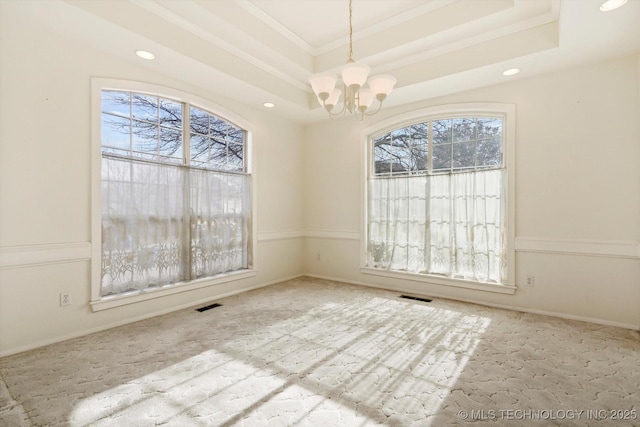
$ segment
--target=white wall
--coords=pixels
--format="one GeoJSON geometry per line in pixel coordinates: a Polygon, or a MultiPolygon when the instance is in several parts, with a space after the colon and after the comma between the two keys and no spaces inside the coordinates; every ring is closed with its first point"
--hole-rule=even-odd
{"type": "Polygon", "coordinates": [[[638,57],[634,56],[537,77],[524,78],[503,84],[401,107],[384,109],[379,115],[361,122],[350,119],[318,124],[305,129],[306,153],[306,226],[315,237],[305,240],[305,273],[429,295],[482,302],[636,328],[640,328],[640,81],[638,57]],[[362,168],[363,164],[360,131],[376,121],[418,108],[461,102],[500,102],[516,104],[516,282],[519,288],[514,296],[360,274],[359,266],[362,168]],[[535,287],[523,287],[526,274],[535,275],[535,287]],[[599,251],[599,256],[585,254],[599,251]]]}
{"type": "MultiPolygon", "coordinates": [[[[282,232],[303,227],[302,186],[301,182],[302,128],[259,109],[253,109],[215,94],[215,86],[206,90],[159,74],[131,54],[131,61],[111,56],[52,31],[23,15],[18,2],[2,2],[0,13],[0,255],[2,259],[0,273],[0,355],[10,353],[162,312],[212,299],[224,294],[267,284],[302,274],[302,238],[287,238],[282,232]],[[92,76],[137,80],[174,88],[199,95],[244,118],[253,125],[257,176],[257,211],[258,228],[257,257],[258,273],[256,277],[94,313],[90,310],[90,263],[86,255],[90,248],[90,134],[90,80],[92,76]],[[70,290],[74,303],[69,307],[59,307],[59,294],[70,290]]],[[[184,81],[190,81],[189,70],[185,70],[184,81]]]]}

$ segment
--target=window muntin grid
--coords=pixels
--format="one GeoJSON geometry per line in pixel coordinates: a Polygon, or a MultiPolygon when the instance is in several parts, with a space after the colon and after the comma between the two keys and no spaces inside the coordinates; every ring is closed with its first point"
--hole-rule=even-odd
{"type": "Polygon", "coordinates": [[[191,106],[190,111],[190,159],[192,164],[210,169],[240,172],[244,170],[244,151],[245,131],[218,117],[201,109],[191,106]]]}
{"type": "Polygon", "coordinates": [[[102,153],[162,163],[178,164],[211,170],[246,173],[246,131],[223,119],[205,110],[163,97],[133,92],[102,90],[102,153]],[[190,112],[185,115],[184,110],[190,112]]]}
{"type": "Polygon", "coordinates": [[[433,174],[502,168],[503,164],[503,137],[504,117],[483,116],[451,117],[411,124],[372,138],[373,152],[372,160],[373,164],[372,171],[374,176],[396,176],[422,174],[433,174]]]}

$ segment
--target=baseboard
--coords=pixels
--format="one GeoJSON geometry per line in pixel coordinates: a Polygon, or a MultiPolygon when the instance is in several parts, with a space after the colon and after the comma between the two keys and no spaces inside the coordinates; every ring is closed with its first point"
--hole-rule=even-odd
{"type": "Polygon", "coordinates": [[[213,295],[208,297],[165,309],[152,312],[132,318],[77,332],[41,341],[24,346],[18,347],[0,352],[0,357],[9,356],[53,344],[88,335],[94,333],[103,331],[128,324],[159,316],[173,312],[203,304],[215,300],[266,287],[305,276],[303,275],[294,275],[257,285],[246,287],[217,295],[213,295]]]}
{"type": "MultiPolygon", "coordinates": [[[[491,307],[526,313],[543,315],[553,317],[579,321],[607,326],[617,327],[636,331],[640,331],[640,325],[630,324],[589,317],[573,315],[564,313],[547,311],[507,305],[491,303],[467,298],[462,298],[431,292],[417,295],[428,297],[433,297],[458,301],[471,303],[491,307]]],[[[338,282],[399,292],[416,294],[415,290],[398,287],[378,285],[364,282],[348,280],[327,276],[311,274],[306,274],[303,276],[325,280],[329,280],[338,282]]]]}
{"type": "MultiPolygon", "coordinates": [[[[328,276],[313,274],[300,274],[274,280],[269,282],[243,288],[197,300],[191,302],[161,310],[156,311],[132,318],[77,332],[41,341],[24,346],[18,347],[0,352],[0,357],[9,356],[53,344],[121,326],[192,307],[205,303],[246,292],[303,277],[307,277],[349,284],[398,292],[416,294],[415,290],[389,286],[377,285],[369,283],[344,279],[328,276]]],[[[421,295],[431,297],[447,299],[514,311],[580,321],[596,324],[640,331],[640,325],[636,325],[589,317],[572,315],[564,313],[545,311],[501,304],[497,304],[466,298],[462,298],[430,292],[421,295]]]]}

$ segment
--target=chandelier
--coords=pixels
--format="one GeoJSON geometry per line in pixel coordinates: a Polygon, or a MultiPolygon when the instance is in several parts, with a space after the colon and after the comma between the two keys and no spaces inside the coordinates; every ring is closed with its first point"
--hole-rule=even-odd
{"type": "Polygon", "coordinates": [[[347,63],[341,70],[343,89],[336,88],[337,76],[331,73],[321,73],[312,75],[309,80],[320,104],[329,114],[331,118],[348,113],[358,116],[362,119],[367,116],[376,114],[382,108],[382,103],[393,89],[397,79],[390,75],[378,75],[368,78],[370,67],[364,64],[353,61],[352,0],[349,0],[349,57],[347,63]],[[378,107],[375,111],[367,112],[372,103],[374,98],[378,101],[378,107]],[[333,109],[341,100],[343,104],[342,109],[334,114],[333,109]],[[343,100],[339,99],[343,93],[343,100]]]}

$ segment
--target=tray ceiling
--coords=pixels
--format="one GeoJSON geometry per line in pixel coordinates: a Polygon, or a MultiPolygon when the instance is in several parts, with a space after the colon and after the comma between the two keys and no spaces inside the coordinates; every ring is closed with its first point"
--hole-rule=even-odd
{"type": "MultiPolygon", "coordinates": [[[[348,57],[348,0],[115,0],[111,1],[47,0],[25,3],[24,7],[44,24],[106,51],[139,63],[132,53],[139,48],[155,52],[156,59],[143,65],[217,94],[237,99],[259,109],[265,101],[276,103],[275,113],[302,123],[324,120],[327,116],[318,106],[307,79],[311,74],[323,71],[338,71],[348,57]]],[[[354,58],[371,66],[372,74],[389,73],[397,77],[398,82],[386,105],[399,105],[502,82],[501,71],[518,66],[524,71],[514,79],[640,51],[640,1],[633,0],[617,11],[601,13],[598,0],[353,0],[354,58]]]]}

